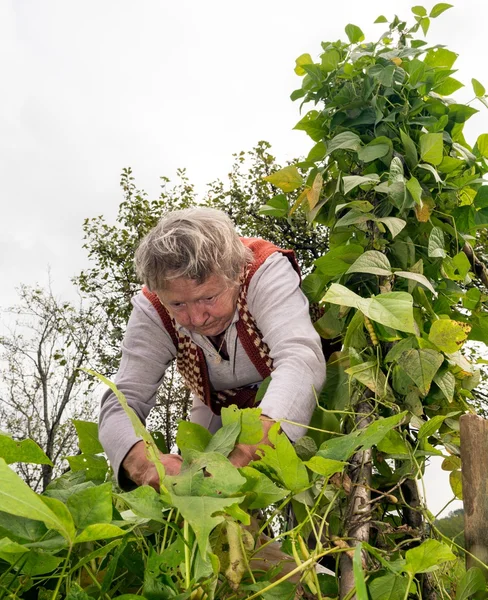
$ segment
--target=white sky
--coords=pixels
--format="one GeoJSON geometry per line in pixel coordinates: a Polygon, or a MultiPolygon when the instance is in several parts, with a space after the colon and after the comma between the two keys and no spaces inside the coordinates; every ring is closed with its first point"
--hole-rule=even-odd
{"type": "MultiPolygon", "coordinates": [[[[234,152],[251,149],[261,138],[270,142],[280,162],[308,151],[312,144],[304,133],[291,130],[299,119],[298,104],[290,102],[289,95],[301,82],[293,71],[295,58],[305,52],[320,55],[320,42],[344,38],[344,25],[353,21],[375,40],[385,27],[371,24],[380,13],[392,18],[392,5],[401,18],[410,18],[410,2],[403,0],[349,0],[342,2],[327,0],[249,0],[245,3],[220,0],[141,1],[111,0],[0,0],[0,70],[3,79],[0,100],[0,271],[2,280],[0,308],[16,301],[15,286],[21,283],[46,283],[48,264],[56,293],[71,294],[69,279],[89,263],[81,247],[83,219],[100,214],[113,219],[120,201],[119,176],[123,167],[132,166],[138,185],[156,197],[161,174],[173,178],[178,167],[186,167],[191,180],[203,189],[205,183],[227,175],[234,152]]],[[[454,0],[455,7],[433,21],[428,42],[445,44],[460,54],[457,77],[468,85],[458,96],[462,101],[472,98],[470,80],[474,76],[488,87],[484,24],[488,23],[488,3],[484,0],[454,0]]],[[[479,133],[488,131],[488,111],[482,109],[470,122],[468,140],[473,142],[479,133]]]]}

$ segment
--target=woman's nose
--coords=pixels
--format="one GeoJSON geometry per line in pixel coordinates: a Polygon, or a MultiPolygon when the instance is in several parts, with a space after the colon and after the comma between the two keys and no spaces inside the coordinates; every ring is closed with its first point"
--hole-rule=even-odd
{"type": "Polygon", "coordinates": [[[209,316],[206,308],[198,303],[193,304],[195,305],[188,306],[188,314],[191,324],[195,327],[200,327],[205,324],[209,316]]]}

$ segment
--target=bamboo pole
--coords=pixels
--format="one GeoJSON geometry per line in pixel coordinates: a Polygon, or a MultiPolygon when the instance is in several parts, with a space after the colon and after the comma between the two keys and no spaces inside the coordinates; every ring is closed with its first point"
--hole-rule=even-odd
{"type": "MultiPolygon", "coordinates": [[[[466,550],[476,558],[466,554],[466,568],[482,565],[476,559],[488,565],[488,421],[476,415],[468,414],[460,417],[461,452],[465,532],[466,550]]],[[[485,576],[488,581],[488,570],[484,569],[485,576]]]]}

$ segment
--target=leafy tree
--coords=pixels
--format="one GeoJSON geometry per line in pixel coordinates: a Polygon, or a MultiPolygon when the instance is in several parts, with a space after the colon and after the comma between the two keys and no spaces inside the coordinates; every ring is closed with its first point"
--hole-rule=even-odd
{"type": "Polygon", "coordinates": [[[91,354],[101,336],[104,323],[99,321],[96,311],[74,306],[67,302],[62,302],[55,298],[51,290],[21,286],[19,304],[9,311],[16,321],[10,333],[0,338],[1,359],[3,367],[0,373],[0,423],[17,440],[23,439],[26,435],[38,443],[49,460],[42,466],[19,462],[18,471],[32,489],[45,489],[55,473],[60,474],[62,457],[74,453],[76,446],[76,435],[70,419],[81,419],[91,417],[94,405],[87,394],[89,388],[85,377],[79,369],[89,364],[91,354]]]}
{"type": "MultiPolygon", "coordinates": [[[[443,46],[432,46],[416,36],[421,30],[426,36],[431,22],[451,6],[441,2],[428,11],[422,6],[413,7],[414,26],[396,17],[390,22],[382,15],[375,21],[386,29],[377,42],[365,42],[362,30],[352,23],[346,26],[348,41],[324,42],[318,61],[306,53],[297,59],[296,73],[304,79],[291,98],[313,106],[297,124],[315,143],[305,161],[270,174],[266,180],[285,193],[299,194],[290,213],[300,205],[308,220],[328,226],[330,251],[315,261],[315,270],[306,279],[305,288],[312,301],[323,300],[326,311],[319,324],[321,336],[342,339],[343,352],[330,361],[329,378],[320,402],[336,415],[335,432],[347,434],[333,451],[325,440],[321,455],[350,461],[348,493],[338,497],[336,503],[323,502],[329,520],[336,523],[335,534],[357,549],[354,567],[350,552],[340,555],[341,599],[367,584],[361,582],[361,558],[371,577],[368,587],[371,598],[382,597],[380,591],[392,584],[398,593],[394,597],[407,597],[410,584],[417,578],[423,585],[423,598],[435,597],[432,576],[423,574],[413,549],[404,554],[407,564],[399,574],[378,561],[378,551],[369,546],[369,557],[363,545],[371,544],[400,559],[411,538],[425,537],[430,529],[423,526],[422,517],[430,519],[418,496],[415,480],[421,476],[427,459],[445,447],[454,458],[446,459],[454,494],[461,496],[458,415],[472,409],[470,402],[480,374],[461,352],[466,341],[486,342],[488,338],[487,277],[484,230],[488,224],[488,187],[482,179],[488,170],[488,134],[481,134],[472,148],[463,136],[464,123],[478,110],[450,98],[462,84],[452,76],[457,55],[443,46]],[[379,430],[392,419],[398,419],[399,430],[360,446],[353,444],[356,435],[376,421],[379,430]],[[344,447],[350,437],[354,454],[344,447]]],[[[488,105],[485,87],[473,79],[475,100],[488,105]]],[[[446,548],[437,542],[432,544],[432,564],[441,560],[446,548]]]]}

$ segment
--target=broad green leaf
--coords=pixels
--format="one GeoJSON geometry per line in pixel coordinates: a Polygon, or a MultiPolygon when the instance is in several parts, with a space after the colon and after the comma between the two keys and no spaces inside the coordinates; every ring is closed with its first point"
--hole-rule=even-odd
{"type": "Polygon", "coordinates": [[[404,278],[415,281],[419,283],[431,291],[435,296],[436,292],[429,280],[425,276],[421,274],[408,271],[395,271],[395,276],[403,277],[404,278]]]}
{"type": "Polygon", "coordinates": [[[290,192],[300,187],[303,183],[303,179],[295,165],[290,165],[264,178],[264,180],[281,189],[285,192],[290,192]]]}
{"type": "Polygon", "coordinates": [[[435,433],[439,428],[447,417],[446,415],[436,415],[423,424],[420,428],[418,432],[418,440],[426,439],[435,433]]]}
{"type": "Polygon", "coordinates": [[[74,425],[79,439],[79,447],[82,453],[87,454],[97,454],[105,452],[98,438],[98,427],[97,423],[79,420],[72,420],[74,425]]]}
{"type": "Polygon", "coordinates": [[[369,600],[366,585],[364,573],[362,565],[362,546],[361,541],[356,547],[354,552],[353,563],[353,569],[354,579],[356,590],[356,595],[357,600],[369,600]]]}
{"type": "Polygon", "coordinates": [[[316,162],[323,159],[326,155],[327,150],[324,142],[319,140],[315,145],[310,151],[306,158],[306,162],[316,162]]]}
{"type": "MultiPolygon", "coordinates": [[[[464,87],[464,84],[452,77],[447,77],[441,84],[437,85],[434,89],[436,93],[442,96],[450,96],[462,87],[464,87]]],[[[432,163],[435,164],[441,164],[439,163],[432,163]]],[[[432,162],[431,160],[427,162],[432,162]]]]}
{"type": "MultiPolygon", "coordinates": [[[[243,444],[257,444],[263,439],[263,426],[260,417],[262,410],[259,408],[248,408],[240,411],[234,404],[229,407],[223,408],[221,414],[223,426],[228,425],[238,420],[241,425],[241,430],[237,442],[243,444]]],[[[266,380],[261,385],[257,393],[259,394],[262,387],[266,380]]]]}
{"type": "Polygon", "coordinates": [[[393,239],[403,230],[406,225],[406,221],[402,219],[395,217],[385,217],[381,218],[375,218],[376,221],[384,224],[389,230],[391,234],[393,239]]]}
{"type": "Polygon", "coordinates": [[[478,97],[482,97],[486,94],[486,90],[484,86],[476,79],[472,77],[472,84],[473,90],[476,96],[478,97]]]}
{"type": "Polygon", "coordinates": [[[480,153],[484,158],[488,158],[488,134],[481,134],[478,138],[476,144],[477,147],[480,153]]]}
{"type": "Polygon", "coordinates": [[[305,70],[303,69],[303,65],[307,65],[315,63],[314,62],[309,54],[303,54],[296,59],[295,73],[300,76],[306,75],[305,74],[305,70]]]}
{"type": "Polygon", "coordinates": [[[346,373],[354,378],[374,392],[379,398],[389,398],[393,401],[393,393],[382,370],[378,368],[376,361],[368,361],[353,366],[345,370],[346,373]]]}
{"type": "Polygon", "coordinates": [[[372,600],[403,600],[410,582],[404,577],[393,573],[388,573],[388,574],[377,578],[367,585],[372,600]]]}
{"type": "Polygon", "coordinates": [[[364,252],[364,248],[358,244],[348,244],[335,247],[330,250],[314,262],[319,272],[328,277],[333,277],[344,274],[348,269],[357,259],[364,252]]]}
{"type": "Polygon", "coordinates": [[[108,463],[104,456],[87,454],[89,455],[82,454],[66,457],[72,471],[84,471],[86,474],[86,479],[96,481],[104,481],[105,478],[108,471],[108,463]]]}
{"type": "Polygon", "coordinates": [[[326,155],[330,154],[334,151],[340,149],[350,150],[357,151],[362,145],[361,141],[358,135],[350,131],[345,131],[335,136],[327,145],[327,151],[326,155]]]}
{"type": "Polygon", "coordinates": [[[87,526],[98,523],[110,523],[112,520],[112,485],[110,482],[102,485],[92,487],[84,489],[77,493],[73,494],[68,498],[67,503],[68,508],[78,529],[85,529],[87,526]]]}
{"type": "Polygon", "coordinates": [[[448,370],[441,373],[439,371],[435,376],[433,380],[438,386],[441,390],[448,401],[448,402],[452,402],[454,398],[455,388],[455,383],[456,383],[454,375],[448,370]]]}
{"type": "Polygon", "coordinates": [[[379,444],[383,440],[387,434],[401,423],[407,414],[407,412],[403,412],[387,418],[379,418],[372,422],[365,430],[361,432],[357,439],[358,445],[363,450],[368,449],[375,445],[379,444]]]}
{"type": "Polygon", "coordinates": [[[298,457],[292,444],[285,434],[277,434],[274,425],[269,432],[269,438],[274,447],[265,445],[261,445],[258,450],[261,458],[258,464],[262,464],[271,467],[286,488],[293,492],[297,493],[308,487],[309,482],[306,468],[303,463],[298,457]]]}
{"type": "Polygon", "coordinates": [[[99,540],[104,540],[125,535],[128,532],[115,525],[107,523],[103,523],[101,524],[93,524],[86,527],[75,539],[75,543],[81,543],[99,540]]]}
{"type": "Polygon", "coordinates": [[[457,588],[455,600],[467,600],[476,592],[485,590],[486,582],[482,570],[478,567],[472,567],[464,574],[457,586],[457,588]]]}
{"type": "Polygon", "coordinates": [[[461,470],[461,460],[459,456],[452,455],[445,458],[443,462],[442,461],[441,469],[445,471],[461,470]]]}
{"type": "Polygon", "coordinates": [[[349,39],[352,44],[362,42],[364,39],[364,35],[361,29],[357,25],[349,24],[345,27],[345,31],[349,39]]]}
{"type": "Polygon", "coordinates": [[[228,456],[234,448],[241,430],[241,423],[236,421],[237,422],[222,426],[213,436],[205,450],[205,452],[216,452],[228,456]]]}
{"type": "Polygon", "coordinates": [[[91,552],[84,556],[72,567],[71,566],[70,574],[72,574],[82,567],[84,565],[97,558],[104,557],[115,548],[121,544],[123,540],[119,539],[118,540],[114,540],[91,552]]]}
{"type": "Polygon", "coordinates": [[[16,566],[24,576],[34,576],[52,572],[62,562],[63,558],[53,556],[45,552],[41,552],[36,550],[30,550],[5,538],[0,541],[0,558],[12,565],[16,566]]]}
{"type": "Polygon", "coordinates": [[[443,138],[442,133],[427,133],[420,136],[420,152],[422,160],[435,166],[440,165],[443,158],[443,138]]]}
{"type": "Polygon", "coordinates": [[[244,467],[239,470],[241,474],[245,477],[247,481],[241,489],[241,493],[251,493],[253,499],[249,505],[249,509],[258,509],[267,508],[269,505],[279,501],[289,494],[289,492],[279,487],[275,484],[264,474],[252,467],[244,467]]]}
{"type": "Polygon", "coordinates": [[[467,338],[467,334],[470,330],[470,326],[464,323],[455,321],[448,319],[440,319],[433,322],[429,335],[429,340],[439,348],[443,352],[447,354],[452,354],[459,350],[467,338]]]}
{"type": "Polygon", "coordinates": [[[373,216],[357,210],[352,209],[335,223],[335,228],[344,227],[348,227],[351,225],[355,225],[364,224],[369,221],[374,220],[373,216]]]}
{"type": "Polygon", "coordinates": [[[374,22],[375,24],[378,23],[387,23],[388,21],[386,17],[384,15],[380,15],[374,22]]]}
{"type": "Polygon", "coordinates": [[[323,458],[322,456],[317,455],[308,460],[305,464],[310,470],[318,474],[327,478],[336,473],[342,472],[347,464],[347,463],[341,461],[323,458]]]}
{"type": "Polygon", "coordinates": [[[178,509],[182,516],[189,524],[195,535],[201,555],[206,560],[208,548],[208,539],[211,532],[219,523],[223,522],[225,518],[221,513],[228,507],[235,503],[239,504],[244,500],[244,496],[238,497],[227,498],[187,496],[179,496],[171,494],[173,505],[178,509]]]}
{"type": "Polygon", "coordinates": [[[371,250],[363,253],[351,266],[346,272],[348,274],[357,272],[388,276],[392,274],[390,262],[384,254],[375,250],[371,250]]]}
{"type": "Polygon", "coordinates": [[[455,470],[450,473],[449,478],[450,485],[452,490],[454,494],[457,499],[462,500],[463,498],[462,475],[461,471],[455,470]]]}
{"type": "Polygon", "coordinates": [[[359,446],[358,438],[359,436],[359,432],[353,432],[353,433],[339,437],[333,438],[324,442],[321,446],[317,454],[317,456],[336,461],[347,461],[354,453],[359,446]]]}
{"type": "Polygon", "coordinates": [[[413,576],[418,573],[430,572],[439,568],[442,563],[456,559],[456,557],[446,544],[432,539],[428,539],[420,545],[407,551],[405,555],[406,563],[402,570],[413,576]]]}
{"type": "Polygon", "coordinates": [[[423,405],[420,399],[418,392],[414,390],[406,395],[404,403],[406,408],[415,416],[421,416],[423,413],[423,405]]]}
{"type": "Polygon", "coordinates": [[[4,459],[8,465],[17,462],[52,465],[51,461],[40,447],[32,440],[28,439],[21,441],[16,441],[9,436],[0,434],[0,457],[4,459]]]}
{"type": "Polygon", "coordinates": [[[165,507],[162,501],[161,497],[152,486],[142,485],[128,492],[117,494],[114,495],[123,501],[138,516],[160,522],[166,522],[162,512],[165,507]]]}
{"type": "Polygon", "coordinates": [[[365,200],[353,200],[346,203],[341,204],[337,205],[335,210],[336,214],[345,208],[354,208],[359,210],[362,212],[370,212],[375,208],[369,201],[365,200]]]}
{"type": "Polygon", "coordinates": [[[391,328],[411,333],[416,333],[413,317],[413,299],[410,294],[403,292],[391,292],[367,299],[362,298],[347,288],[339,284],[333,283],[321,301],[340,305],[353,307],[358,309],[371,319],[391,328]]]}
{"type": "Polygon", "coordinates": [[[204,451],[208,445],[212,437],[209,431],[201,425],[187,421],[180,421],[178,425],[178,429],[176,438],[176,442],[184,457],[186,450],[191,450],[204,451]]]}
{"type": "Polygon", "coordinates": [[[410,455],[410,448],[408,443],[407,443],[399,432],[395,430],[390,430],[387,434],[377,445],[378,450],[384,453],[391,455],[402,456],[406,456],[410,455]]]}
{"type": "Polygon", "coordinates": [[[289,207],[287,197],[283,194],[279,194],[268,200],[267,204],[261,206],[259,210],[259,214],[271,216],[279,218],[286,217],[289,211],[289,207]]]}
{"type": "Polygon", "coordinates": [[[432,8],[429,16],[432,18],[435,18],[453,6],[453,5],[445,3],[438,3],[432,8]]]}
{"type": "Polygon", "coordinates": [[[428,257],[435,258],[439,257],[443,258],[447,256],[445,249],[444,238],[443,230],[438,227],[433,227],[429,237],[428,248],[428,257]]]}
{"type": "Polygon", "coordinates": [[[371,143],[366,146],[361,147],[358,151],[358,159],[366,163],[371,162],[388,154],[390,150],[390,145],[381,143],[377,144],[373,144],[371,143]]]}
{"type": "Polygon", "coordinates": [[[411,8],[412,12],[416,15],[422,17],[427,15],[427,11],[424,6],[418,5],[411,8]]]}
{"type": "Polygon", "coordinates": [[[430,27],[430,19],[427,17],[423,17],[420,21],[420,25],[425,36],[427,35],[429,27],[430,27]]]}
{"type": "Polygon", "coordinates": [[[433,378],[443,362],[444,358],[440,353],[430,349],[412,349],[406,351],[400,358],[401,365],[403,369],[417,386],[422,395],[425,396],[429,391],[433,378]]]}
{"type": "Polygon", "coordinates": [[[61,502],[46,498],[42,498],[29,488],[21,478],[8,466],[4,460],[0,458],[0,505],[3,512],[30,519],[41,521],[48,527],[57,531],[68,541],[73,541],[75,536],[74,525],[67,510],[61,502]],[[52,510],[50,506],[54,506],[56,510],[52,510]],[[65,512],[61,510],[60,505],[64,508],[65,512]],[[65,516],[67,512],[69,519],[65,516]]]}
{"type": "Polygon", "coordinates": [[[325,72],[329,72],[334,71],[337,67],[340,61],[340,56],[339,52],[335,49],[330,49],[321,55],[321,64],[322,68],[325,72]]]}
{"type": "MultiPolygon", "coordinates": [[[[405,152],[405,160],[410,170],[414,169],[418,162],[418,157],[417,150],[415,144],[408,134],[401,129],[400,130],[400,135],[401,139],[405,152]]],[[[424,68],[423,63],[420,63],[423,70],[424,68]]]]}
{"type": "Polygon", "coordinates": [[[393,362],[394,361],[398,361],[403,353],[404,352],[411,349],[413,347],[417,347],[416,339],[410,336],[395,343],[388,353],[385,358],[385,363],[393,362]]]}
{"type": "Polygon", "coordinates": [[[422,201],[422,188],[420,184],[416,178],[412,177],[407,181],[406,185],[407,189],[416,203],[420,205],[422,201]]]}

